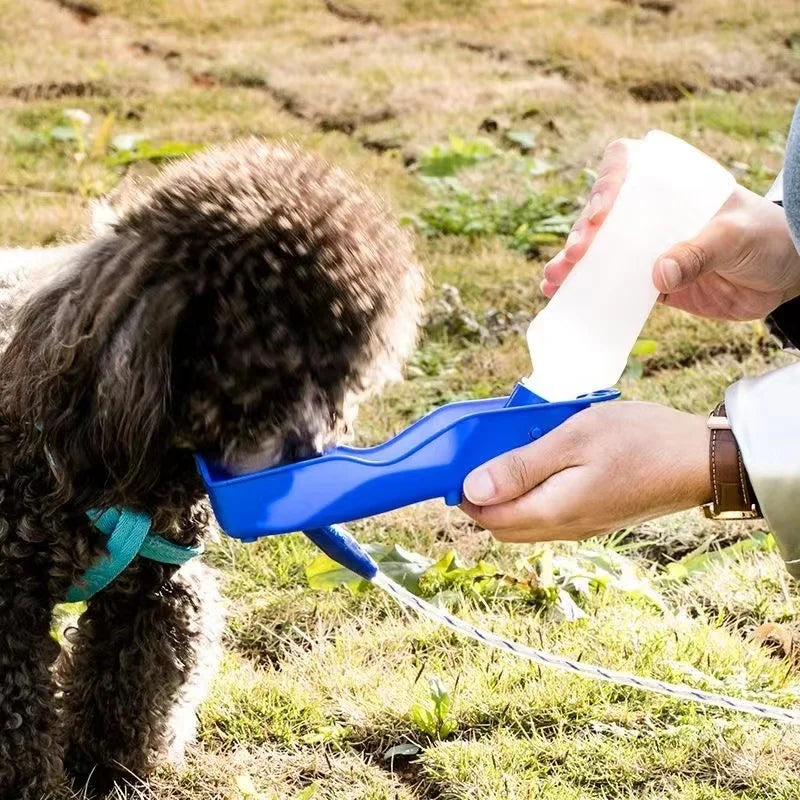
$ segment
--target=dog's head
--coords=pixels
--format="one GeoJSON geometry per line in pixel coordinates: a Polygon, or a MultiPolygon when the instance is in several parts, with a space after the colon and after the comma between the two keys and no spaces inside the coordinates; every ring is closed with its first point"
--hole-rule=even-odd
{"type": "Polygon", "coordinates": [[[89,243],[80,256],[23,307],[15,335],[0,361],[4,412],[44,449],[64,495],[90,502],[136,503],[196,450],[221,461],[231,470],[242,471],[309,456],[337,440],[356,400],[397,373],[415,338],[422,278],[408,240],[375,198],[344,173],[299,150],[250,141],[175,163],[129,198],[108,230],[89,243]]]}

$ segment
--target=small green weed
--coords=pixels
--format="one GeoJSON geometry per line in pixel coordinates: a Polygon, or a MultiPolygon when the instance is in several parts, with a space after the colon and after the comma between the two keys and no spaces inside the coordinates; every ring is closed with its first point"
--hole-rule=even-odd
{"type": "Polygon", "coordinates": [[[513,249],[532,254],[536,253],[541,246],[556,244],[566,236],[579,212],[579,207],[575,200],[529,189],[522,199],[495,196],[488,192],[475,193],[453,178],[426,180],[435,201],[422,208],[417,214],[407,216],[404,221],[415,226],[423,236],[457,235],[472,238],[502,236],[513,249]]]}
{"type": "Polygon", "coordinates": [[[498,156],[499,151],[491,140],[483,138],[472,140],[463,139],[452,134],[449,138],[449,146],[435,145],[425,152],[416,165],[415,169],[420,175],[439,178],[453,175],[460,170],[498,156]]]}
{"type": "MultiPolygon", "coordinates": [[[[643,599],[663,610],[664,602],[648,578],[642,577],[633,561],[609,548],[591,542],[566,553],[555,553],[550,546],[542,547],[532,555],[516,562],[516,574],[482,559],[473,565],[464,564],[455,551],[448,551],[435,562],[425,556],[406,550],[398,545],[368,544],[363,546],[380,565],[383,572],[414,594],[431,598],[435,604],[451,606],[470,596],[498,601],[524,603],[543,610],[551,619],[573,621],[587,616],[582,608],[593,592],[606,589],[620,591],[631,597],[643,599]]],[[[305,567],[306,577],[311,588],[327,592],[343,585],[355,593],[368,591],[370,583],[321,554],[305,567]]]]}
{"type": "MultiPolygon", "coordinates": [[[[433,562],[424,556],[406,550],[398,545],[389,546],[381,544],[368,544],[362,546],[380,566],[384,573],[410,591],[420,593],[420,579],[431,567],[433,562]]],[[[304,569],[310,588],[328,591],[340,586],[345,586],[357,594],[369,589],[370,583],[326,556],[320,554],[304,569]]]]}
{"type": "Polygon", "coordinates": [[[709,551],[693,552],[676,562],[667,565],[666,572],[666,578],[672,580],[683,580],[699,573],[706,572],[715,567],[728,561],[733,561],[750,552],[763,552],[767,553],[776,552],[777,546],[774,538],[771,533],[755,531],[750,537],[721,549],[709,551]]]}
{"type": "Polygon", "coordinates": [[[431,703],[425,705],[421,704],[414,704],[410,710],[410,715],[413,722],[422,732],[437,740],[445,739],[455,731],[457,727],[455,721],[449,718],[452,699],[449,687],[437,676],[433,676],[428,679],[431,703]]]}
{"type": "Polygon", "coordinates": [[[638,379],[643,376],[644,366],[643,359],[655,353],[658,348],[658,343],[650,339],[638,339],[631,351],[629,355],[624,377],[631,379],[638,379]]]}
{"type": "Polygon", "coordinates": [[[115,113],[109,113],[96,122],[87,111],[77,108],[65,109],[54,125],[44,132],[31,132],[24,143],[28,150],[40,150],[49,147],[58,149],[67,159],[77,166],[77,188],[82,197],[92,197],[104,194],[119,180],[119,172],[110,168],[129,165],[141,161],[156,163],[170,159],[184,157],[200,150],[203,145],[177,141],[150,142],[146,134],[136,133],[114,133],[116,118],[115,113]]]}

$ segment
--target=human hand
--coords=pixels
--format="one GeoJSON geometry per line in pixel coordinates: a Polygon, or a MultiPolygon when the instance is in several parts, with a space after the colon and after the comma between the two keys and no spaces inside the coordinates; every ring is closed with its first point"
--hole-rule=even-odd
{"type": "MultiPolygon", "coordinates": [[[[783,208],[742,187],[737,187],[727,202],[695,239],[678,244],[658,258],[653,268],[653,279],[664,303],[700,316],[732,320],[762,319],[783,303],[800,295],[800,257],[791,238],[783,208]]],[[[641,141],[621,139],[607,147],[586,207],[574,225],[564,247],[545,267],[541,289],[546,296],[552,297],[577,261],[582,258],[613,204],[625,177],[629,154],[641,141]]]]}
{"type": "Polygon", "coordinates": [[[585,538],[625,527],[645,520],[709,503],[712,493],[709,465],[709,434],[705,418],[653,404],[634,402],[611,402],[589,407],[530,445],[502,455],[473,471],[464,482],[462,510],[501,540],[519,542],[585,538]]]}

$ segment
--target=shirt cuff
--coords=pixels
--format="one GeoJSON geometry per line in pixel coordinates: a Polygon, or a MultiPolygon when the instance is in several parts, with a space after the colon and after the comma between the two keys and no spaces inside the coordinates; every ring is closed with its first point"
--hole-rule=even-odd
{"type": "Polygon", "coordinates": [[[747,471],[762,510],[790,572],[794,577],[800,579],[800,364],[793,364],[760,377],[741,379],[727,390],[725,400],[727,413],[747,471]]]}
{"type": "Polygon", "coordinates": [[[782,168],[772,185],[765,196],[766,199],[782,205],[783,201],[783,176],[784,172],[782,168]]]}

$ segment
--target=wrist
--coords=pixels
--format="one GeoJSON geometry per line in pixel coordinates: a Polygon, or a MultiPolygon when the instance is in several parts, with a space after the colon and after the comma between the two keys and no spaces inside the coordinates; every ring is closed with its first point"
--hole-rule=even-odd
{"type": "Polygon", "coordinates": [[[713,487],[711,471],[709,467],[710,433],[707,424],[707,416],[694,414],[692,416],[695,432],[694,440],[695,466],[691,475],[691,505],[695,507],[705,506],[713,501],[713,487]]]}
{"type": "Polygon", "coordinates": [[[669,426],[662,429],[650,431],[650,443],[657,442],[657,453],[651,453],[660,474],[660,483],[667,491],[666,497],[668,508],[663,509],[663,514],[703,506],[711,501],[713,492],[708,461],[710,433],[706,424],[706,416],[669,409],[664,419],[669,421],[669,426]]]}

